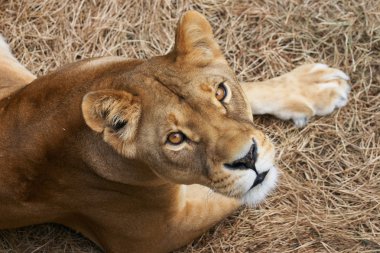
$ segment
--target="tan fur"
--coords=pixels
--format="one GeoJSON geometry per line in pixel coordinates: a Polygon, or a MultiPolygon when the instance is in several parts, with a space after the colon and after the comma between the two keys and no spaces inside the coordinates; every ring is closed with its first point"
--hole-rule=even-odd
{"type": "Polygon", "coordinates": [[[304,126],[310,118],[315,115],[325,115],[330,113],[336,108],[342,107],[347,103],[350,87],[347,81],[349,80],[348,76],[339,70],[331,68],[323,64],[308,64],[299,67],[292,71],[282,76],[266,81],[259,83],[243,83],[242,86],[250,100],[250,103],[254,114],[271,114],[282,119],[291,119],[300,127],[304,126]]]}
{"type": "MultiPolygon", "coordinates": [[[[179,23],[174,51],[169,54],[143,61],[118,58],[92,59],[72,64],[37,79],[23,89],[11,88],[0,104],[0,228],[11,228],[46,222],[58,222],[79,231],[109,252],[167,252],[184,245],[227,216],[243,203],[254,204],[263,199],[275,184],[274,149],[271,142],[253,126],[251,106],[253,110],[277,98],[274,85],[277,81],[260,84],[246,84],[248,100],[214,40],[210,26],[203,16],[191,11],[184,15],[179,23]],[[259,172],[269,171],[267,177],[260,185],[250,188],[257,175],[249,169],[232,169],[225,165],[245,156],[253,143],[253,138],[259,151],[255,169],[259,172]],[[215,98],[215,90],[223,82],[232,94],[230,101],[223,103],[215,98]],[[179,145],[171,145],[166,139],[169,133],[182,131],[189,139],[179,145]]],[[[296,94],[304,94],[302,86],[307,86],[319,79],[290,72],[288,76],[277,79],[284,92],[289,86],[288,80],[297,80],[296,94]]],[[[302,95],[309,107],[308,111],[301,101],[297,104],[282,100],[283,109],[311,116],[315,110],[312,105],[319,106],[317,101],[310,101],[310,96],[302,95]]],[[[0,84],[21,77],[26,79],[14,83],[22,87],[34,77],[23,70],[0,77],[0,84]]],[[[13,61],[10,56],[0,59],[4,63],[13,61]]],[[[314,96],[322,96],[322,90],[314,96]]]]}

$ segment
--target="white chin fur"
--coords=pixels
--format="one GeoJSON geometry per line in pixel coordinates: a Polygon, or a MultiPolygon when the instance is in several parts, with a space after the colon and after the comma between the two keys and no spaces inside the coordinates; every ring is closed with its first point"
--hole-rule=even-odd
{"type": "Polygon", "coordinates": [[[242,199],[243,204],[245,204],[249,206],[254,206],[258,204],[265,199],[265,198],[275,187],[277,182],[278,174],[276,167],[272,167],[269,171],[265,178],[265,180],[260,184],[256,186],[244,195],[242,199]]]}

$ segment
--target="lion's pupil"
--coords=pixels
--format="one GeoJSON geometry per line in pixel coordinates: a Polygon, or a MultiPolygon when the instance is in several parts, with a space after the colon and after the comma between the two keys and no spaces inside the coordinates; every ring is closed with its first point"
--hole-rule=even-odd
{"type": "Polygon", "coordinates": [[[177,133],[173,133],[169,135],[169,141],[173,144],[178,144],[182,142],[184,138],[183,134],[178,132],[177,133]]]}
{"type": "Polygon", "coordinates": [[[219,85],[216,92],[216,96],[217,100],[222,101],[226,96],[227,91],[226,90],[225,86],[223,84],[223,83],[219,85]]]}

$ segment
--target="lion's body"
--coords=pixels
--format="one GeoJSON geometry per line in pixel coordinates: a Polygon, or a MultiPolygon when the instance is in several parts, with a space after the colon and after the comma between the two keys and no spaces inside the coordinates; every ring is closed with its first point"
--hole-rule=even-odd
{"type": "MultiPolygon", "coordinates": [[[[251,127],[251,112],[245,97],[238,86],[230,84],[235,101],[227,106],[233,113],[226,118],[226,110],[215,101],[209,102],[201,97],[213,90],[199,77],[207,73],[214,76],[220,72],[229,73],[218,49],[209,38],[202,38],[202,47],[195,50],[191,48],[186,28],[186,22],[195,22],[207,34],[210,29],[199,14],[190,13],[178,33],[176,53],[143,61],[112,57],[92,59],[72,64],[37,79],[13,58],[6,46],[0,48],[0,203],[0,228],[11,228],[47,222],[58,222],[79,231],[109,252],[167,252],[186,244],[232,212],[244,202],[250,204],[260,201],[275,184],[275,169],[272,164],[273,156],[273,147],[263,134],[251,127]],[[253,137],[259,151],[255,174],[250,170],[233,170],[208,168],[207,172],[197,170],[204,164],[194,159],[180,165],[170,162],[177,156],[186,162],[186,157],[178,155],[178,147],[163,142],[164,150],[150,148],[160,141],[153,138],[164,128],[167,121],[178,129],[182,129],[194,143],[186,144],[189,150],[195,150],[195,144],[205,140],[212,144],[199,151],[195,156],[207,160],[210,152],[225,164],[231,160],[237,160],[247,153],[253,137]],[[197,81],[200,85],[199,95],[193,96],[189,86],[177,85],[178,79],[191,83],[197,81]],[[257,187],[251,183],[264,171],[267,178],[257,187]],[[112,125],[124,120],[121,129],[127,129],[122,134],[112,125]],[[189,173],[175,169],[182,166],[191,168],[189,173]],[[212,53],[213,62],[201,55],[212,53]],[[226,196],[215,193],[210,195],[210,187],[226,196]],[[205,43],[211,47],[210,52],[204,52],[205,43]],[[179,108],[181,114],[175,111],[167,113],[172,108],[179,108]],[[194,118],[194,122],[182,123],[189,118],[194,118]],[[117,111],[109,123],[107,117],[117,111]],[[161,115],[170,115],[162,122],[161,115]],[[198,130],[191,133],[190,128],[198,130]]],[[[257,103],[261,93],[253,88],[265,86],[248,84],[246,89],[252,108],[262,108],[257,103]]],[[[301,107],[300,112],[293,108],[297,116],[308,117],[314,114],[301,107]]],[[[287,114],[292,107],[286,106],[285,118],[293,118],[287,114]]]]}
{"type": "MultiPolygon", "coordinates": [[[[65,224],[77,230],[112,252],[120,252],[128,246],[131,252],[150,252],[153,248],[155,252],[164,252],[182,245],[184,240],[189,241],[197,235],[179,234],[178,244],[168,235],[177,222],[170,224],[173,214],[179,213],[185,204],[183,199],[184,187],[163,182],[137,162],[123,160],[99,137],[91,134],[91,130],[87,128],[79,110],[82,98],[86,93],[95,88],[88,83],[94,84],[93,80],[104,78],[104,73],[114,73],[120,70],[132,69],[141,62],[116,59],[103,64],[98,64],[101,58],[74,64],[37,80],[1,101],[1,130],[0,183],[1,213],[0,228],[11,228],[50,221],[65,224]],[[106,180],[89,170],[89,162],[94,161],[98,162],[107,156],[107,166],[127,170],[129,166],[135,170],[128,175],[131,181],[129,185],[106,180]],[[76,74],[82,65],[80,79],[76,74]],[[93,67],[85,68],[89,63],[94,63],[93,67]],[[164,244],[165,238],[172,239],[164,244]],[[68,115],[69,111],[78,113],[68,115]]],[[[229,213],[224,211],[218,219],[210,219],[211,225],[229,213]]]]}

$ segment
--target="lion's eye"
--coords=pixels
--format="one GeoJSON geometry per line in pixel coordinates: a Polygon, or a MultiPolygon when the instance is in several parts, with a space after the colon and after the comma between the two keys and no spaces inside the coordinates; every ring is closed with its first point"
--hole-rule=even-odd
{"type": "Polygon", "coordinates": [[[186,137],[182,132],[173,132],[168,135],[167,140],[170,144],[174,145],[178,145],[185,141],[186,137]]]}
{"type": "Polygon", "coordinates": [[[220,83],[217,88],[215,95],[218,101],[219,101],[223,102],[227,96],[228,95],[228,91],[224,83],[220,83]]]}

